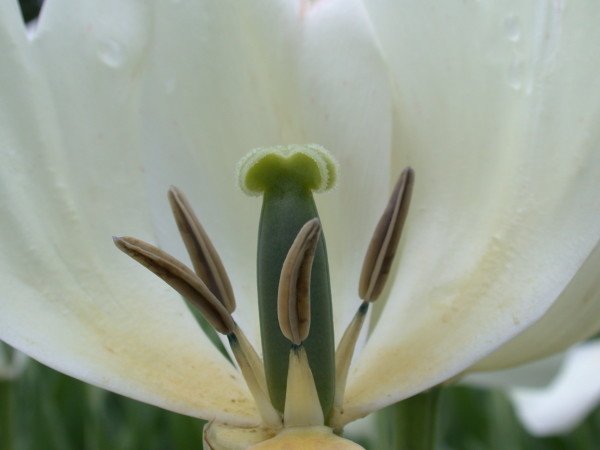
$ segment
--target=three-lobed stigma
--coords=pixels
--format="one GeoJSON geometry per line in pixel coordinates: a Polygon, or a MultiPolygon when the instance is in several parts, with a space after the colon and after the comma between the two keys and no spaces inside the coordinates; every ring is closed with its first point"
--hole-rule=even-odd
{"type": "Polygon", "coordinates": [[[239,185],[246,194],[253,196],[259,196],[269,189],[276,189],[284,184],[291,183],[317,193],[322,193],[334,187],[337,180],[338,166],[337,162],[329,152],[319,145],[312,144],[306,145],[279,146],[268,148],[254,149],[239,161],[237,169],[239,185]]]}

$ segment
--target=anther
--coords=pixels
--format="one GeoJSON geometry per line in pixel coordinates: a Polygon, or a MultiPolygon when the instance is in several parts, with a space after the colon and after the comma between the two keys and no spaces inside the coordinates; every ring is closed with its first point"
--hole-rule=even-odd
{"type": "Polygon", "coordinates": [[[318,426],[324,424],[324,417],[315,383],[306,352],[302,343],[307,338],[310,327],[310,282],[314,253],[319,239],[321,228],[320,221],[316,218],[309,221],[301,228],[292,245],[283,264],[279,283],[278,312],[279,323],[283,334],[293,343],[289,353],[287,384],[284,413],[284,423],[286,427],[309,426],[318,426]]]}
{"type": "Polygon", "coordinates": [[[115,246],[157,275],[178,292],[188,301],[198,308],[202,314],[214,329],[223,334],[230,334],[234,329],[234,322],[231,315],[218,299],[211,292],[201,279],[182,263],[160,249],[140,240],[129,237],[114,237],[115,246]]]}
{"type": "Polygon", "coordinates": [[[129,237],[113,238],[118,248],[149,269],[177,291],[189,302],[197,308],[209,324],[218,332],[227,336],[233,354],[253,396],[265,425],[274,428],[281,427],[281,416],[275,409],[270,402],[262,360],[233,319],[231,314],[235,308],[234,297],[228,277],[217,253],[209,239],[182,193],[173,187],[168,194],[178,226],[195,268],[196,274],[179,261],[160,249],[142,241],[129,237]]]}
{"type": "Polygon", "coordinates": [[[389,201],[375,229],[364,260],[359,285],[359,296],[363,301],[357,312],[347,328],[336,350],[336,384],[331,422],[335,427],[336,423],[336,416],[343,408],[343,397],[350,365],[358,338],[367,315],[369,304],[378,299],[385,286],[394,258],[408,211],[414,183],[414,171],[410,168],[405,168],[401,174],[393,190],[389,201]]]}
{"type": "Polygon", "coordinates": [[[359,285],[359,297],[368,302],[376,300],[382,292],[388,277],[408,211],[414,183],[414,171],[410,168],[406,168],[401,174],[395,186],[387,206],[374,232],[364,260],[359,285]]]}
{"type": "Polygon", "coordinates": [[[284,335],[295,345],[299,345],[308,335],[310,324],[310,282],[315,250],[320,236],[321,228],[319,219],[315,218],[303,225],[289,251],[282,267],[278,293],[278,316],[281,329],[284,335]]]}
{"type": "Polygon", "coordinates": [[[183,193],[175,187],[171,187],[168,194],[169,200],[175,220],[195,271],[214,295],[225,307],[231,314],[235,309],[235,300],[231,284],[221,260],[210,239],[203,228],[183,193]]]}

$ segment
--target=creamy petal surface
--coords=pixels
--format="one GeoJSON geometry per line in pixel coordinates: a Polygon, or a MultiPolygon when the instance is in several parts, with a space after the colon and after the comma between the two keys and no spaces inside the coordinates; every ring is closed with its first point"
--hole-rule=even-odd
{"type": "Polygon", "coordinates": [[[551,307],[542,318],[513,339],[471,367],[470,372],[508,367],[543,357],[564,350],[573,343],[584,339],[597,332],[600,327],[600,244],[597,244],[593,251],[551,307]]]}
{"type": "MultiPolygon", "coordinates": [[[[600,91],[597,80],[600,6],[594,2],[565,3],[390,1],[365,2],[394,77],[396,108],[394,165],[410,164],[416,171],[415,193],[403,238],[404,242],[394,284],[377,326],[351,374],[348,385],[346,415],[349,420],[421,391],[461,371],[539,319],[554,303],[598,243],[600,231],[600,91]]],[[[575,314],[572,321],[565,317],[565,328],[579,327],[575,314]]],[[[577,333],[564,333],[570,341],[577,333]]]]}
{"type": "Polygon", "coordinates": [[[600,326],[597,267],[600,226],[600,88],[597,83],[600,6],[593,2],[563,3],[391,1],[275,1],[234,3],[219,0],[190,2],[107,1],[102,3],[47,0],[38,28],[28,38],[15,2],[0,2],[1,93],[0,244],[4,257],[0,263],[0,338],[52,367],[101,386],[182,413],[236,425],[257,424],[258,414],[242,379],[202,333],[181,298],[117,251],[109,236],[131,234],[154,243],[153,221],[164,249],[186,260],[165,195],[171,183],[185,191],[222,257],[238,298],[237,321],[258,344],[255,274],[256,233],[260,204],[239,192],[233,173],[237,160],[251,148],[285,144],[318,143],[328,148],[341,162],[338,190],[317,199],[329,247],[337,336],[358,305],[356,290],[364,252],[394,179],[407,164],[416,170],[415,193],[387,296],[370,339],[350,374],[343,421],[349,421],[453,377],[515,336],[515,351],[501,350],[476,367],[504,367],[555,352],[588,335],[600,326]],[[560,334],[548,334],[560,322],[560,334]]]}
{"type": "Polygon", "coordinates": [[[154,241],[143,181],[139,117],[140,73],[144,66],[154,24],[152,2],[138,1],[69,2],[62,0],[47,1],[35,33],[28,39],[16,1],[0,2],[0,46],[4,64],[0,72],[1,164],[0,245],[3,257],[0,261],[0,338],[46,364],[78,378],[146,402],[183,413],[239,424],[257,423],[258,415],[244,383],[235,370],[211,345],[178,295],[115,249],[110,235],[129,233],[154,241]]]}

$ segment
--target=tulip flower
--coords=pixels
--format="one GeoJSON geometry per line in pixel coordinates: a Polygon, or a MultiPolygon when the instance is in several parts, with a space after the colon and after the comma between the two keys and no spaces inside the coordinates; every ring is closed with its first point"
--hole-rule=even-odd
{"type": "MultiPolygon", "coordinates": [[[[215,446],[228,439],[249,444],[248,434],[260,434],[259,449],[286,439],[304,448],[333,441],[354,449],[322,424],[341,429],[345,424],[474,369],[497,369],[549,355],[593,334],[600,326],[600,300],[594,287],[600,255],[600,90],[597,85],[600,6],[592,2],[522,4],[518,2],[340,1],[143,1],[127,0],[85,1],[47,0],[34,33],[28,37],[15,1],[1,0],[0,5],[0,94],[1,263],[0,339],[56,369],[93,384],[176,412],[211,420],[215,446]],[[237,163],[250,149],[314,143],[326,147],[339,164],[337,185],[333,191],[315,195],[320,221],[318,227],[326,238],[331,286],[333,336],[337,344],[361,303],[358,292],[365,253],[403,170],[410,165],[416,174],[414,193],[395,261],[373,307],[372,326],[360,338],[333,420],[311,423],[319,412],[290,401],[295,427],[267,426],[266,409],[253,393],[265,389],[258,369],[244,372],[262,354],[258,314],[256,252],[261,200],[244,196],[232,177],[237,163]],[[251,347],[235,366],[214,347],[176,291],[114,249],[110,236],[135,235],[150,255],[165,253],[191,267],[165,196],[171,184],[185,192],[227,273],[237,305],[234,311],[210,301],[209,312],[218,310],[227,336],[242,329],[251,347]]],[[[313,391],[301,350],[289,362],[308,393],[313,391]]],[[[284,332],[296,348],[304,344],[305,331],[293,320],[284,332]]],[[[187,274],[205,298],[219,295],[200,286],[191,270],[164,258],[187,274]]],[[[300,255],[295,267],[307,267],[300,255]]]]}

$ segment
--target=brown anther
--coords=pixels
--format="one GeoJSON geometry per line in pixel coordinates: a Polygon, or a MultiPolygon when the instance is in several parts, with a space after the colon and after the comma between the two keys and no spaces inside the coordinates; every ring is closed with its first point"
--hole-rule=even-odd
{"type": "Polygon", "coordinates": [[[320,236],[321,226],[318,218],[313,218],[302,227],[289,250],[282,267],[278,291],[278,318],[282,332],[293,344],[298,345],[308,337],[310,325],[310,289],[311,273],[315,250],[320,236]]]}
{"type": "Polygon", "coordinates": [[[230,314],[220,301],[212,293],[201,279],[182,263],[160,249],[140,240],[129,237],[113,237],[115,244],[118,248],[157,275],[197,308],[216,331],[226,335],[230,334],[235,328],[235,324],[230,314]]]}
{"type": "Polygon", "coordinates": [[[370,302],[377,300],[383,289],[391,268],[401,234],[407,215],[414,183],[414,172],[409,166],[401,174],[395,186],[387,206],[377,225],[367,251],[363,264],[359,285],[359,297],[365,301],[370,302]]]}
{"type": "Polygon", "coordinates": [[[229,278],[218,254],[183,193],[175,187],[171,187],[168,194],[170,204],[179,230],[195,271],[208,288],[231,314],[235,309],[235,299],[229,278]]]}

